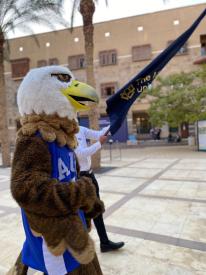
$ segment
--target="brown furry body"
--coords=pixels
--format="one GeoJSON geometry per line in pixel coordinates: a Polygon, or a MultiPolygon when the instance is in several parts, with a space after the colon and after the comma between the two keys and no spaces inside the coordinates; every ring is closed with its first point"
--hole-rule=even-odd
{"type": "Polygon", "coordinates": [[[74,274],[86,274],[91,275],[102,274],[96,258],[93,242],[84,228],[77,212],[80,209],[84,210],[89,220],[104,211],[103,203],[96,197],[96,193],[93,185],[88,178],[82,177],[75,182],[71,182],[67,184],[62,184],[56,179],[51,178],[52,167],[51,162],[51,157],[45,141],[52,141],[56,140],[60,146],[69,146],[73,149],[76,145],[75,134],[78,130],[77,123],[73,120],[59,118],[58,116],[32,115],[22,119],[23,127],[19,130],[12,168],[11,191],[14,198],[20,206],[25,212],[31,229],[34,235],[39,236],[43,236],[51,253],[56,256],[63,254],[67,248],[77,260],[84,265],[84,271],[88,264],[94,266],[94,272],[82,273],[81,266],[74,274]],[[35,136],[36,130],[41,133],[42,139],[35,136]]]}

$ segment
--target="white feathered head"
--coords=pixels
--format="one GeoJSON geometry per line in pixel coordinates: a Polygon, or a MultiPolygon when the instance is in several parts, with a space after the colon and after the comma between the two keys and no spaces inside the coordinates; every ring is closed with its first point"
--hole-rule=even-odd
{"type": "Polygon", "coordinates": [[[74,76],[68,68],[60,66],[48,66],[46,67],[36,68],[29,71],[22,82],[18,90],[17,97],[17,102],[20,114],[23,115],[34,114],[41,114],[45,113],[46,115],[57,114],[61,117],[67,117],[71,119],[76,118],[77,111],[85,110],[89,108],[83,102],[87,101],[98,102],[98,97],[94,89],[90,86],[84,83],[82,83],[74,79],[74,76]]]}

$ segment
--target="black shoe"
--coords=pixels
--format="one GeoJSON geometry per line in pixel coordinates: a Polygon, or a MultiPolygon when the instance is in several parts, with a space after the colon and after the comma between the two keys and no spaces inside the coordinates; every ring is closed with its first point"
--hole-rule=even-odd
{"type": "Polygon", "coordinates": [[[124,246],[124,242],[118,242],[116,243],[109,240],[108,243],[101,243],[100,246],[101,252],[104,252],[102,253],[107,252],[117,250],[123,247],[124,246]]]}

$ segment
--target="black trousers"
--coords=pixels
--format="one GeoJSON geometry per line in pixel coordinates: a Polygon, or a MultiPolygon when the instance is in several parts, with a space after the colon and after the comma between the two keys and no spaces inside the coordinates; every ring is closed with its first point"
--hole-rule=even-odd
{"type": "MultiPolygon", "coordinates": [[[[99,215],[99,216],[94,219],[93,220],[100,240],[100,243],[104,244],[108,243],[109,240],[107,234],[102,214],[99,215]]],[[[99,186],[97,181],[92,171],[92,173],[84,172],[83,170],[81,173],[80,171],[80,176],[85,176],[91,178],[96,190],[97,197],[100,198],[99,190],[99,186]]]]}

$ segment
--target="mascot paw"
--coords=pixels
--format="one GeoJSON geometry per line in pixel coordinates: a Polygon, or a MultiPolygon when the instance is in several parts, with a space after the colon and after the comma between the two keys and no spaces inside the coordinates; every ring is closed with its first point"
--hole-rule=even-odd
{"type": "Polygon", "coordinates": [[[76,251],[70,247],[68,247],[68,249],[71,253],[74,258],[80,263],[83,264],[87,264],[91,262],[94,258],[95,254],[95,248],[93,240],[89,237],[88,242],[85,248],[80,251],[76,251]]]}
{"type": "Polygon", "coordinates": [[[92,219],[96,218],[99,215],[105,212],[105,209],[103,201],[99,200],[101,199],[96,199],[94,203],[93,208],[89,211],[85,213],[86,220],[87,218],[92,219]]]}
{"type": "Polygon", "coordinates": [[[63,255],[67,247],[66,248],[66,244],[64,240],[62,240],[58,245],[54,247],[50,246],[47,245],[48,249],[52,255],[53,254],[55,256],[59,256],[63,255]]]}

